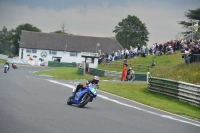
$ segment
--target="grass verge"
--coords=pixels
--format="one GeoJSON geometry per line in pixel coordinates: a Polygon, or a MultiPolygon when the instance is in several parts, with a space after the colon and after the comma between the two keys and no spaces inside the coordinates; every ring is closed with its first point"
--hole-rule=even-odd
{"type": "Polygon", "coordinates": [[[100,90],[114,94],[128,99],[136,101],[140,103],[154,107],[165,111],[169,112],[186,117],[200,121],[200,107],[198,107],[191,105],[187,103],[182,102],[176,99],[171,98],[166,96],[148,91],[148,85],[146,84],[131,84],[113,83],[105,82],[101,82],[99,83],[100,87],[100,90]]]}
{"type": "MultiPolygon", "coordinates": [[[[56,70],[44,71],[37,72],[34,74],[43,75],[48,75],[52,76],[56,79],[64,79],[68,80],[81,79],[91,80],[94,77],[91,75],[78,75],[78,68],[64,67],[52,67],[54,68],[51,68],[56,70]]],[[[100,77],[101,80],[108,80],[112,78],[100,77]]]]}
{"type": "Polygon", "coordinates": [[[7,61],[3,59],[0,59],[0,63],[3,64],[7,61]]]}

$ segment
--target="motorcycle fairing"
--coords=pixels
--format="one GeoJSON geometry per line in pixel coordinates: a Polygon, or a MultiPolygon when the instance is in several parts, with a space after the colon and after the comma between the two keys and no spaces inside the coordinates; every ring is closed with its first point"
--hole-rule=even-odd
{"type": "Polygon", "coordinates": [[[88,92],[88,89],[80,89],[76,94],[74,99],[72,99],[72,102],[76,104],[78,104],[80,102],[83,95],[88,92]]]}

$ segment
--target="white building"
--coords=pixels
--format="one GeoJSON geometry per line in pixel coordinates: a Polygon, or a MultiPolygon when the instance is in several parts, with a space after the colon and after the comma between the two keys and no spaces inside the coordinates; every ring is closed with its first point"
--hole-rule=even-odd
{"type": "MultiPolygon", "coordinates": [[[[101,52],[106,53],[110,53],[114,51],[120,50],[123,48],[122,47],[115,39],[98,37],[78,36],[65,34],[45,33],[38,32],[22,31],[20,39],[19,54],[19,58],[32,63],[32,65],[40,65],[42,59],[44,63],[45,61],[47,66],[48,61],[54,61],[72,63],[72,62],[81,63],[85,62],[85,58],[81,57],[81,56],[85,55],[86,56],[95,57],[97,52],[97,51],[101,50],[101,52]],[[28,59],[32,58],[33,60],[31,61],[28,59]]],[[[94,68],[98,67],[98,58],[89,58],[88,57],[87,62],[89,62],[89,67],[94,68]]]]}

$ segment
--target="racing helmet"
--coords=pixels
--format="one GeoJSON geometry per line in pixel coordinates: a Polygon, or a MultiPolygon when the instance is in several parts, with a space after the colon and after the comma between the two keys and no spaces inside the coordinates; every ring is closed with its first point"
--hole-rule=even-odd
{"type": "Polygon", "coordinates": [[[93,81],[95,84],[98,84],[99,80],[99,77],[98,76],[94,76],[93,81]]]}

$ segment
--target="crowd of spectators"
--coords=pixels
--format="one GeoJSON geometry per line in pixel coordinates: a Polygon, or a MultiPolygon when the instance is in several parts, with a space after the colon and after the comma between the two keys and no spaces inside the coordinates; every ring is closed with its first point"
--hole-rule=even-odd
{"type": "Polygon", "coordinates": [[[181,42],[182,46],[181,52],[182,56],[182,58],[184,58],[186,64],[190,64],[190,63],[198,61],[199,63],[200,61],[200,40],[195,40],[190,39],[186,40],[182,40],[181,42]]]}
{"type": "Polygon", "coordinates": [[[152,44],[152,45],[150,48],[146,45],[142,45],[138,44],[137,46],[130,46],[130,48],[129,49],[125,48],[122,49],[117,51],[113,51],[112,53],[99,53],[99,63],[100,63],[104,60],[107,62],[115,61],[121,59],[123,59],[134,58],[138,56],[145,57],[148,55],[162,56],[164,54],[168,55],[173,54],[177,51],[182,51],[183,56],[182,56],[185,60],[186,64],[188,64],[196,59],[193,59],[191,55],[194,54],[200,54],[200,42],[199,40],[195,40],[189,39],[187,40],[169,40],[164,43],[159,43],[161,44],[156,43],[152,44]]]}
{"type": "Polygon", "coordinates": [[[100,64],[102,60],[105,60],[107,62],[115,61],[120,59],[124,59],[133,58],[137,56],[140,56],[145,57],[147,54],[148,56],[149,50],[148,46],[142,45],[142,47],[138,44],[139,45],[135,47],[131,46],[130,45],[130,49],[124,48],[120,50],[116,51],[114,51],[111,53],[99,53],[99,62],[100,64]]]}

